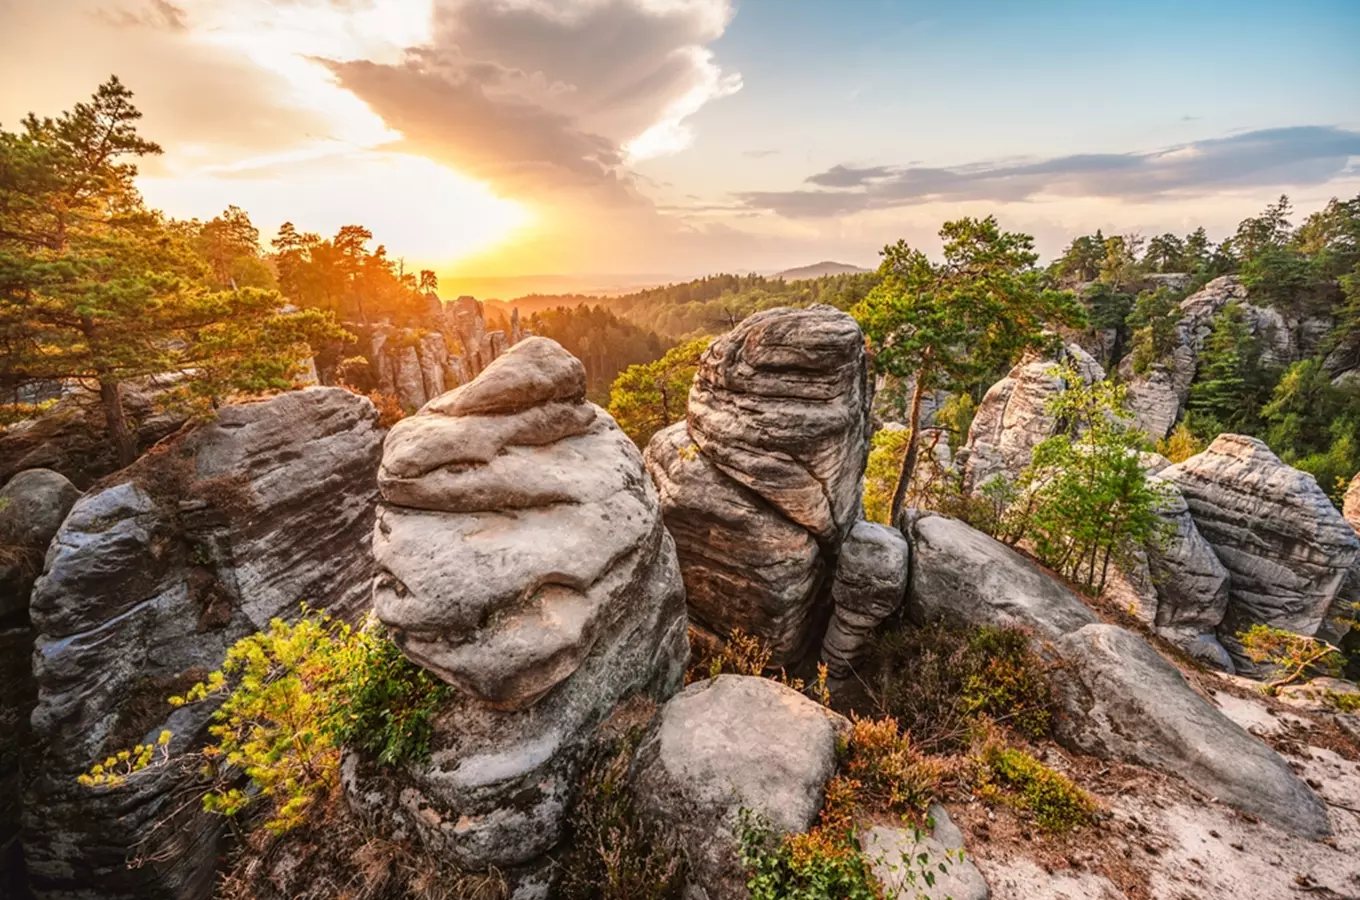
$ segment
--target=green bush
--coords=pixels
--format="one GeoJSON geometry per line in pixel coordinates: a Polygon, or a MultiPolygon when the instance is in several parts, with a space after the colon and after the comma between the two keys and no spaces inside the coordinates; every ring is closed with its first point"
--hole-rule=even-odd
{"type": "Polygon", "coordinates": [[[1029,737],[1044,737],[1050,730],[1053,699],[1047,664],[1031,649],[1029,636],[1021,629],[1005,627],[959,629],[937,621],[920,627],[910,626],[884,633],[875,644],[875,684],[879,707],[912,735],[915,744],[932,753],[966,748],[981,716],[1002,723],[1029,737]]]}
{"type": "Polygon", "coordinates": [[[1096,807],[1090,797],[1069,779],[1047,767],[1024,750],[992,741],[985,744],[979,756],[983,771],[979,779],[979,792],[985,797],[998,786],[1012,790],[1011,801],[1017,806],[1034,814],[1036,823],[1043,829],[1052,832],[1065,832],[1094,822],[1096,807]]]}

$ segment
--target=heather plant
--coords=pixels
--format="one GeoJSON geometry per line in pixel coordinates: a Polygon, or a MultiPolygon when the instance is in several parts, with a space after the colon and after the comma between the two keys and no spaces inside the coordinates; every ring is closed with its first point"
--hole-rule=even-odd
{"type": "Polygon", "coordinates": [[[1263,686],[1271,694],[1313,672],[1324,675],[1339,676],[1347,658],[1334,646],[1321,638],[1297,634],[1286,630],[1259,623],[1236,635],[1249,659],[1258,664],[1264,663],[1277,667],[1276,675],[1263,686]]]}

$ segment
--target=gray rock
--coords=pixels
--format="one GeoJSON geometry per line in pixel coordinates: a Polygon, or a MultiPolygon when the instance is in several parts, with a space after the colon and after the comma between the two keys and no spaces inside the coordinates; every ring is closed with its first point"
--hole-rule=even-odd
{"type": "Polygon", "coordinates": [[[868,452],[872,393],[868,380],[863,336],[852,316],[820,304],[803,310],[775,309],[751,315],[705,350],[689,397],[688,420],[690,435],[706,457],[727,475],[761,496],[824,543],[833,546],[843,540],[858,518],[861,479],[868,452]]]}
{"type": "Polygon", "coordinates": [[[530,337],[497,358],[471,383],[435,399],[389,432],[378,479],[383,498],[373,536],[378,573],[373,582],[374,611],[409,658],[457,687],[456,698],[438,719],[431,761],[389,775],[351,759],[345,766],[350,799],[394,839],[414,838],[470,868],[510,869],[525,892],[540,884],[547,853],[561,840],[570,795],[595,729],[622,700],[641,693],[662,701],[678,689],[688,655],[683,590],[674,547],[637,449],[606,412],[584,401],[585,382],[582,364],[551,340],[530,337]]]}
{"type": "MultiPolygon", "coordinates": [[[[1152,440],[1160,440],[1169,435],[1180,415],[1183,400],[1178,394],[1174,371],[1165,364],[1158,363],[1151,366],[1147,373],[1127,380],[1126,407],[1134,415],[1134,424],[1152,440]]],[[[1131,373],[1131,367],[1125,376],[1131,373]]]]}
{"type": "Polygon", "coordinates": [[[181,800],[187,774],[173,768],[158,770],[112,790],[77,786],[76,776],[107,755],[171,730],[173,751],[186,749],[205,738],[211,703],[172,710],[162,703],[220,665],[230,644],[276,616],[295,618],[302,602],[347,615],[363,603],[373,573],[369,546],[376,496],[375,472],[381,440],[372,403],[339,388],[312,388],[221,411],[217,421],[191,436],[182,447],[128,471],[129,480],[85,496],[73,506],[52,543],[30,604],[37,637],[33,668],[40,694],[31,720],[44,763],[26,789],[24,851],[35,893],[51,900],[117,900],[156,896],[209,897],[222,821],[181,800]],[[131,869],[126,860],[138,854],[152,861],[131,869]]]}
{"type": "Polygon", "coordinates": [[[800,655],[810,628],[814,603],[827,572],[827,563],[812,533],[786,518],[760,496],[727,477],[691,441],[683,421],[655,434],[645,453],[646,466],[656,484],[667,528],[676,540],[691,621],[714,639],[725,639],[735,628],[760,637],[770,646],[776,666],[790,661],[800,655]]]}
{"type": "Polygon", "coordinates": [[[1241,672],[1259,672],[1259,668],[1243,654],[1234,636],[1258,622],[1310,636],[1317,632],[1360,551],[1356,533],[1330,502],[1312,476],[1283,464],[1263,442],[1254,438],[1227,434],[1219,436],[1204,452],[1162,471],[1159,476],[1179,487],[1198,530],[1210,544],[1230,574],[1228,608],[1218,633],[1241,672]]]}
{"type": "Polygon", "coordinates": [[[27,611],[29,591],[45,556],[48,545],[80,493],[65,476],[48,469],[30,469],[18,473],[0,488],[0,544],[7,550],[0,562],[0,622],[24,615],[27,611]]]}
{"type": "Polygon", "coordinates": [[[1076,344],[1070,344],[1051,357],[1028,356],[1013,368],[1007,376],[989,389],[980,404],[969,430],[967,463],[964,467],[964,485],[969,490],[978,490],[995,477],[1002,476],[1014,481],[1029,463],[1035,447],[1056,432],[1058,422],[1048,411],[1048,402],[1064,390],[1063,380],[1052,373],[1058,365],[1072,365],[1086,384],[1104,380],[1105,373],[1098,363],[1076,344]]]}
{"type": "Polygon", "coordinates": [[[1059,739],[1071,748],[1087,753],[1157,768],[1180,777],[1219,800],[1258,817],[1290,833],[1315,840],[1331,833],[1325,806],[1278,755],[1193,691],[1179,672],[1136,635],[1114,626],[1095,623],[1056,640],[1055,648],[1067,665],[1055,670],[1063,711],[1056,726],[1059,739]]]}
{"type": "Polygon", "coordinates": [[[868,642],[875,627],[900,608],[905,596],[909,571],[910,546],[899,530],[862,520],[854,526],[841,548],[832,589],[834,611],[823,641],[822,655],[831,677],[848,678],[868,642]]]}
{"type": "MultiPolygon", "coordinates": [[[[1185,501],[1174,483],[1158,475],[1148,475],[1149,481],[1161,490],[1163,498],[1156,510],[1166,527],[1165,533],[1146,547],[1146,557],[1157,600],[1152,624],[1162,635],[1191,653],[1207,648],[1206,638],[1216,646],[1213,634],[1222,621],[1228,605],[1228,571],[1196,526],[1185,501]]],[[[1215,651],[1210,658],[1222,659],[1215,651]]]]}
{"type": "Polygon", "coordinates": [[[1032,630],[1038,637],[1050,640],[1097,621],[1096,617],[1077,595],[1009,547],[959,521],[939,515],[920,515],[911,527],[912,560],[907,610],[915,621],[942,619],[963,626],[1018,626],[1032,630]]]}
{"type": "Polygon", "coordinates": [[[710,900],[735,900],[747,897],[736,832],[743,808],[764,819],[781,833],[803,832],[812,825],[821,805],[823,787],[835,772],[837,738],[849,728],[845,719],[787,687],[765,678],[725,675],[691,684],[662,708],[648,737],[640,745],[635,762],[635,789],[642,814],[677,831],[691,864],[691,878],[710,900]]]}
{"type": "Polygon", "coordinates": [[[990,891],[982,874],[964,853],[963,835],[939,804],[929,807],[928,815],[934,826],[929,834],[906,829],[879,825],[870,828],[860,836],[861,849],[871,862],[874,875],[885,888],[897,892],[896,896],[913,900],[989,900],[990,891]],[[927,886],[922,876],[923,865],[936,877],[934,886],[927,886]],[[929,857],[924,864],[917,859],[923,852],[929,857]],[[937,869],[941,863],[947,867],[943,874],[937,869]],[[915,881],[908,876],[915,872],[915,881]]]}

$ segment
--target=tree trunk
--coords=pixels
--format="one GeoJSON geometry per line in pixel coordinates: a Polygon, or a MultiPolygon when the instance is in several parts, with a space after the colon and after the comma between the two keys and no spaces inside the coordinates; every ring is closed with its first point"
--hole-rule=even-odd
{"type": "Polygon", "coordinates": [[[910,432],[907,447],[894,491],[889,521],[896,527],[905,502],[907,492],[918,455],[920,440],[920,411],[926,378],[926,370],[922,369],[916,375],[909,414],[909,422],[910,432]]]}
{"type": "Polygon", "coordinates": [[[100,396],[105,416],[108,434],[117,451],[120,467],[126,467],[136,460],[136,443],[130,432],[122,402],[120,386],[118,382],[110,379],[100,379],[100,396]]]}

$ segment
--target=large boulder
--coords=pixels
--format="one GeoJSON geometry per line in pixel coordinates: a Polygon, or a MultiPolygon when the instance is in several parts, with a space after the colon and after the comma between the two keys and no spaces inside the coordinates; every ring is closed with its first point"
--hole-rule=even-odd
{"type": "Polygon", "coordinates": [[[860,484],[869,448],[872,393],[862,335],[852,316],[821,305],[799,310],[775,309],[752,315],[706,350],[690,393],[687,424],[658,432],[647,449],[647,466],[660,489],[666,523],[675,536],[690,606],[698,626],[720,640],[738,627],[772,644],[775,665],[791,661],[805,650],[815,622],[824,621],[827,579],[843,541],[860,517],[860,484]]]}
{"type": "Polygon", "coordinates": [[[20,762],[30,749],[31,738],[29,720],[37,696],[30,663],[33,647],[33,635],[28,616],[28,595],[43,562],[48,545],[80,493],[63,475],[45,468],[20,471],[0,489],[0,896],[8,890],[18,896],[22,877],[21,852],[18,845],[21,813],[22,768],[32,761],[20,762]]]}
{"type": "Polygon", "coordinates": [[[467,867],[512,870],[522,890],[540,884],[547,853],[561,840],[570,791],[596,728],[623,699],[641,693],[663,700],[678,688],[688,654],[683,592],[675,551],[638,451],[606,412],[585,401],[586,379],[582,364],[549,338],[526,339],[489,364],[477,379],[432,401],[388,433],[378,478],[383,500],[372,535],[378,571],[373,583],[374,611],[407,657],[458,688],[456,698],[438,719],[431,760],[388,777],[350,761],[348,783],[355,803],[467,867]]]}
{"type": "Polygon", "coordinates": [[[41,565],[48,545],[80,493],[66,477],[55,471],[39,468],[19,472],[0,488],[0,623],[26,615],[29,591],[41,565]]]}
{"type": "Polygon", "coordinates": [[[1014,481],[1029,463],[1035,448],[1057,430],[1058,422],[1048,409],[1049,401],[1065,390],[1064,380],[1054,372],[1058,366],[1071,366],[1087,385],[1104,379],[1105,373],[1098,363],[1077,344],[1069,344],[1052,356],[1029,355],[989,389],[979,405],[969,430],[963,471],[965,488],[979,490],[998,475],[1014,481]]]}
{"type": "Polygon", "coordinates": [[[849,677],[868,642],[874,628],[899,609],[905,599],[909,570],[910,546],[899,530],[861,520],[857,523],[842,546],[832,588],[834,611],[823,641],[822,655],[830,674],[837,678],[849,677]]]}
{"type": "Polygon", "coordinates": [[[1213,797],[1260,818],[1292,834],[1317,840],[1331,833],[1325,806],[1280,756],[1243,729],[1191,689],[1181,674],[1139,637],[1114,625],[1092,624],[1056,640],[1054,647],[1066,664],[1055,669],[1063,711],[1057,722],[1058,738],[1074,750],[1157,768],[1178,776],[1213,797]]]}
{"type": "Polygon", "coordinates": [[[1360,552],[1360,539],[1310,475],[1286,465],[1260,440],[1242,435],[1221,434],[1205,451],[1158,474],[1178,487],[1198,530],[1210,544],[1230,574],[1228,606],[1218,634],[1243,672],[1260,671],[1242,651],[1235,635],[1259,623],[1310,636],[1316,634],[1360,552]]]}
{"type": "Polygon", "coordinates": [[[911,524],[909,536],[912,544],[911,575],[907,601],[909,613],[915,621],[943,620],[959,626],[1019,626],[1048,641],[1097,621],[1096,617],[1077,595],[1010,547],[955,519],[933,514],[922,514],[911,524]]]}
{"type": "Polygon", "coordinates": [[[162,768],[115,789],[81,787],[75,777],[105,756],[171,730],[173,751],[186,750],[206,738],[210,704],[195,704],[172,711],[164,701],[220,665],[230,644],[275,617],[295,617],[302,602],[348,615],[363,605],[372,577],[371,540],[381,436],[371,402],[339,388],[312,388],[221,411],[217,422],[123,473],[123,481],[88,494],[75,504],[55,537],[32,595],[31,616],[37,635],[33,669],[40,693],[31,721],[43,759],[24,796],[24,852],[36,896],[65,900],[210,896],[222,821],[180,796],[191,773],[162,768]]]}
{"type": "Polygon", "coordinates": [[[742,809],[764,820],[781,833],[805,832],[813,823],[821,807],[823,786],[835,774],[837,740],[849,730],[847,720],[791,689],[766,678],[723,675],[691,685],[664,705],[649,734],[637,749],[635,790],[642,813],[677,833],[686,851],[697,896],[706,900],[739,900],[748,896],[737,836],[742,809]]]}
{"type": "Polygon", "coordinates": [[[667,527],[680,551],[690,618],[698,631],[722,639],[736,629],[762,637],[780,664],[797,656],[809,631],[814,601],[826,577],[827,562],[813,534],[782,515],[759,495],[725,476],[692,442],[683,421],[655,434],[645,453],[646,465],[656,484],[667,527]]]}
{"type": "Polygon", "coordinates": [[[874,875],[885,888],[896,893],[888,895],[915,900],[988,900],[990,892],[987,882],[972,860],[966,856],[963,836],[944,808],[936,804],[929,807],[928,816],[931,827],[929,833],[914,829],[881,825],[872,826],[861,833],[859,839],[861,849],[870,862],[874,875]],[[934,877],[933,883],[925,884],[924,871],[929,871],[934,877]]]}

